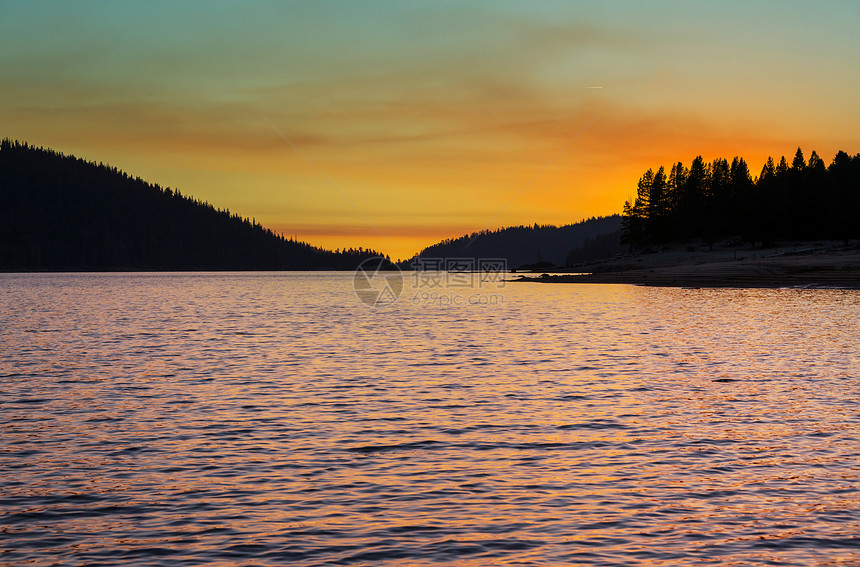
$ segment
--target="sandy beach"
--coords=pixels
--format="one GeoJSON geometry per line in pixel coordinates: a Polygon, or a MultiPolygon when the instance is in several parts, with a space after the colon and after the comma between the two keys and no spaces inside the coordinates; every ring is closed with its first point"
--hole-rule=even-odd
{"type": "Polygon", "coordinates": [[[512,280],[548,283],[619,283],[671,287],[825,287],[860,289],[860,244],[852,243],[847,246],[815,242],[787,245],[780,247],[754,250],[750,247],[738,248],[726,246],[702,247],[680,246],[647,253],[630,254],[603,261],[566,267],[564,273],[545,273],[524,275],[512,280]]]}

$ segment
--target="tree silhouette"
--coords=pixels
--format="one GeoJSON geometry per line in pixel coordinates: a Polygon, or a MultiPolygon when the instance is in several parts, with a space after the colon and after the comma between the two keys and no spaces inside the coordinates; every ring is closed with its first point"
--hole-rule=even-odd
{"type": "Polygon", "coordinates": [[[516,226],[478,232],[451,239],[447,239],[424,249],[413,258],[403,263],[408,268],[417,259],[449,258],[492,259],[505,259],[509,267],[514,268],[544,260],[557,265],[564,264],[571,250],[578,250],[590,240],[610,234],[615,234],[614,246],[608,240],[600,244],[605,249],[613,249],[613,254],[619,252],[618,240],[620,236],[621,218],[618,214],[607,217],[595,217],[576,223],[562,226],[546,225],[516,226]]]}
{"type": "Polygon", "coordinates": [[[860,154],[853,157],[840,151],[828,167],[814,150],[806,163],[802,151],[799,147],[790,167],[783,155],[777,164],[769,156],[757,179],[752,179],[747,162],[738,156],[729,161],[720,157],[708,164],[698,155],[687,170],[681,162],[674,163],[664,184],[661,167],[656,174],[648,169],[637,184],[637,199],[626,202],[622,213],[623,241],[633,247],[642,247],[662,242],[700,239],[711,245],[719,237],[740,237],[752,243],[770,244],[779,239],[838,239],[846,241],[860,236],[860,154]]]}
{"type": "Polygon", "coordinates": [[[109,166],[94,163],[4,138],[0,143],[0,270],[116,270],[120,269],[189,270],[353,269],[364,259],[378,254],[372,250],[352,249],[336,253],[278,235],[256,222],[182,194],[180,190],[152,185],[109,166]]]}
{"type": "Polygon", "coordinates": [[[802,172],[806,166],[802,151],[800,147],[798,147],[794,158],[792,162],[792,169],[798,172],[802,172]]]}

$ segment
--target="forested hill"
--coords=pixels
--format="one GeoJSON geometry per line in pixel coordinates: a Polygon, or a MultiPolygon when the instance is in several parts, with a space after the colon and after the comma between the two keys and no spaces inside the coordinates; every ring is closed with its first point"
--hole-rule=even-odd
{"type": "Polygon", "coordinates": [[[252,221],[170,189],[151,184],[110,167],[5,139],[0,144],[0,270],[250,270],[293,269],[353,269],[365,258],[379,254],[363,249],[332,252],[280,236],[252,221]]]}
{"type": "Polygon", "coordinates": [[[440,242],[421,251],[416,257],[424,259],[439,258],[466,258],[483,259],[506,258],[509,267],[514,268],[543,261],[561,266],[565,264],[571,251],[577,250],[599,238],[619,232],[621,225],[621,215],[614,215],[607,217],[596,217],[573,224],[561,226],[546,225],[520,226],[504,228],[493,231],[483,231],[440,242]]]}
{"type": "Polygon", "coordinates": [[[852,156],[843,151],[838,152],[829,165],[813,151],[807,161],[799,147],[790,165],[784,156],[777,162],[769,157],[757,178],[753,178],[745,159],[736,156],[731,162],[721,157],[709,163],[698,155],[687,168],[681,161],[667,168],[649,169],[639,180],[636,199],[624,205],[624,240],[635,248],[675,241],[703,240],[709,243],[726,236],[767,245],[780,240],[847,240],[860,238],[860,153],[852,156]]]}

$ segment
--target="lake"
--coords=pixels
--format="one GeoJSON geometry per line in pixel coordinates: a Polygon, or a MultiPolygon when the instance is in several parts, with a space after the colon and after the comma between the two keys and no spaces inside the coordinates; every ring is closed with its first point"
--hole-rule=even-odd
{"type": "Polygon", "coordinates": [[[0,512],[0,565],[92,565],[96,564],[221,565],[858,565],[860,557],[860,292],[818,289],[686,289],[604,285],[425,280],[407,273],[396,300],[381,302],[354,294],[357,279],[346,273],[157,273],[148,274],[0,274],[0,512]]]}

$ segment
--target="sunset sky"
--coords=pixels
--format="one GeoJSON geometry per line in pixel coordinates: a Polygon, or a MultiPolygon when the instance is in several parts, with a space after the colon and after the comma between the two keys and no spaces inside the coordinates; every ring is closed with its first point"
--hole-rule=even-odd
{"type": "Polygon", "coordinates": [[[815,148],[828,164],[837,150],[860,153],[860,2],[501,2],[235,2],[0,1],[0,135],[99,161],[250,217],[275,230],[327,248],[369,246],[401,259],[438,240],[477,230],[519,224],[563,224],[620,211],[644,169],[694,158],[745,156],[756,174],[767,156],[792,155],[799,144],[808,155],[815,148]]]}

